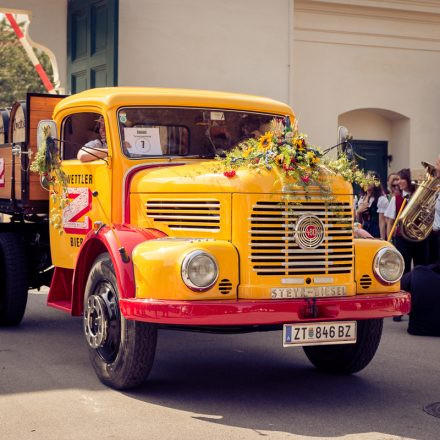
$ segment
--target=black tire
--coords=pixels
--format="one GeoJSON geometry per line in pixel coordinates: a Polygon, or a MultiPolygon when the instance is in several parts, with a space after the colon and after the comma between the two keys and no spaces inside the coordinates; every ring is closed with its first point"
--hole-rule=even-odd
{"type": "Polygon", "coordinates": [[[28,295],[28,273],[27,262],[24,245],[19,235],[14,233],[6,232],[0,234],[0,326],[17,326],[22,320],[26,307],[28,295]]]}
{"type": "Polygon", "coordinates": [[[307,346],[303,347],[305,353],[313,365],[319,370],[327,373],[336,374],[350,374],[358,372],[367,366],[373,358],[379,345],[381,337],[383,325],[383,319],[372,319],[368,320],[357,321],[357,342],[354,344],[330,345],[322,346],[307,346]]]}
{"type": "Polygon", "coordinates": [[[105,253],[100,255],[95,261],[89,275],[85,290],[84,305],[84,332],[87,340],[90,360],[100,381],[109,387],[120,390],[134,388],[145,382],[151,370],[155,354],[157,339],[157,329],[155,325],[125,319],[120,313],[118,304],[119,293],[113,266],[109,255],[105,253]]]}

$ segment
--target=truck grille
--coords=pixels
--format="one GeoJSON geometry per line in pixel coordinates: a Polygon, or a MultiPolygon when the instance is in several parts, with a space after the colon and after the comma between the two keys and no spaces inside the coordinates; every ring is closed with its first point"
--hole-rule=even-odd
{"type": "Polygon", "coordinates": [[[205,231],[216,232],[220,230],[220,202],[217,200],[185,200],[180,199],[176,200],[148,200],[145,205],[147,217],[153,219],[155,223],[159,222],[165,224],[170,230],[189,231],[205,231]]]}
{"type": "Polygon", "coordinates": [[[250,224],[249,237],[250,257],[253,270],[259,275],[279,275],[334,274],[350,273],[353,269],[353,215],[350,203],[333,201],[325,202],[281,202],[261,201],[254,204],[249,220],[250,224]],[[324,225],[324,240],[316,249],[303,249],[295,242],[295,229],[297,220],[304,214],[310,214],[318,217],[324,225]]]}

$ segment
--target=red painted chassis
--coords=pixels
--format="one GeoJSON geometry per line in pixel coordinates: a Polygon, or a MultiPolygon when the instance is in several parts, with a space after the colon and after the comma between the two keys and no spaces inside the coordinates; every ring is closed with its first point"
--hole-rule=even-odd
{"type": "Polygon", "coordinates": [[[265,300],[253,301],[247,300],[227,301],[176,301],[150,300],[131,298],[124,298],[120,300],[120,308],[123,315],[128,319],[161,324],[199,326],[207,325],[220,326],[273,325],[277,324],[302,322],[346,320],[358,320],[391,317],[410,313],[410,296],[408,292],[401,291],[397,293],[384,295],[380,294],[358,295],[354,297],[286,300],[265,300]]]}

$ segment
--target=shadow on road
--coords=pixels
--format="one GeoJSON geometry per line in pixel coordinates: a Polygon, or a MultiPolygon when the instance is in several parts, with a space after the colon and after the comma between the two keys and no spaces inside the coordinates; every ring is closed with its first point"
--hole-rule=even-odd
{"type": "MultiPolygon", "coordinates": [[[[440,420],[423,413],[422,406],[440,399],[440,385],[438,379],[433,383],[427,383],[419,368],[425,346],[415,343],[421,353],[406,351],[404,340],[410,337],[395,327],[386,334],[376,357],[367,369],[354,376],[340,377],[321,374],[311,367],[300,348],[282,349],[280,332],[237,335],[220,335],[160,330],[157,355],[150,379],[143,388],[122,394],[138,401],[192,413],[194,418],[212,423],[261,431],[278,431],[300,435],[321,437],[340,436],[356,433],[372,432],[416,438],[422,440],[439,440],[440,420]]],[[[81,318],[73,319],[57,311],[45,308],[45,295],[31,295],[32,313],[28,314],[20,328],[0,330],[0,394],[23,393],[39,390],[68,389],[103,390],[89,363],[81,328],[81,318]]]]}
{"type": "MultiPolygon", "coordinates": [[[[377,432],[400,436],[409,436],[409,427],[404,415],[421,409],[411,401],[411,395],[402,401],[401,393],[405,391],[406,383],[399,381],[395,373],[385,375],[372,364],[369,369],[356,375],[345,377],[333,376],[319,373],[310,366],[301,349],[284,349],[280,347],[281,337],[279,333],[232,336],[179,334],[164,331],[161,336],[159,350],[154,369],[149,382],[144,388],[125,394],[143,401],[201,414],[193,417],[213,423],[262,431],[278,431],[301,435],[320,437],[341,436],[354,433],[377,432]]],[[[417,439],[437,439],[417,428],[417,439]]],[[[437,423],[434,419],[425,422],[437,423]]]]}

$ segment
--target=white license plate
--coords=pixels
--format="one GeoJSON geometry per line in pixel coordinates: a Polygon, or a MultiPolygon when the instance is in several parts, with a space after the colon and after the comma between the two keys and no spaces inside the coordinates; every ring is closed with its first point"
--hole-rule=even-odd
{"type": "Polygon", "coordinates": [[[297,346],[318,345],[345,344],[355,343],[357,330],[356,321],[341,321],[339,322],[332,322],[318,323],[320,322],[297,324],[284,324],[283,329],[283,347],[297,346]]]}

